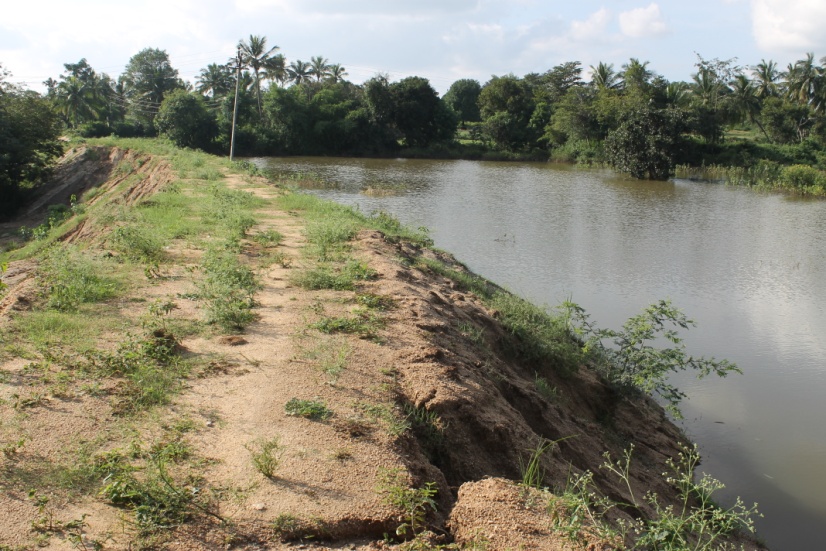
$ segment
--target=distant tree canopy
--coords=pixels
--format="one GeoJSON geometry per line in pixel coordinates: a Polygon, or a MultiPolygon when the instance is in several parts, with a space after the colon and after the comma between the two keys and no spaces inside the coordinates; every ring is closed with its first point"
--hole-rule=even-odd
{"type": "Polygon", "coordinates": [[[62,151],[58,139],[60,131],[60,121],[50,102],[36,93],[20,89],[5,82],[8,74],[0,64],[0,199],[0,219],[10,216],[17,210],[26,197],[28,189],[47,172],[51,163],[62,151]]]}
{"type": "Polygon", "coordinates": [[[199,148],[206,150],[210,149],[213,141],[217,134],[218,127],[215,119],[209,112],[205,105],[204,99],[200,95],[182,90],[176,90],[166,96],[154,121],[155,126],[161,135],[166,136],[179,147],[199,148]]]}
{"type": "Polygon", "coordinates": [[[47,97],[64,126],[85,136],[114,134],[123,136],[163,134],[180,145],[228,152],[237,79],[239,83],[236,149],[240,154],[395,155],[450,151],[451,155],[493,156],[607,163],[636,177],[663,178],[672,173],[676,163],[752,165],[762,156],[784,164],[809,163],[826,170],[826,59],[809,54],[782,70],[774,61],[764,60],[752,67],[740,66],[735,59],[705,59],[698,55],[693,72],[683,81],[670,82],[655,72],[648,62],[634,57],[623,63],[599,62],[585,70],[579,61],[565,61],[541,73],[495,75],[482,84],[472,79],[455,80],[442,99],[426,78],[413,76],[394,81],[381,73],[359,85],[348,82],[346,68],[321,55],[289,60],[262,35],[252,35],[238,42],[240,56],[209,64],[199,72],[194,85],[183,83],[165,51],[148,47],[134,55],[117,80],[95,71],[85,59],[66,65],[63,75],[46,81],[47,97]]]}

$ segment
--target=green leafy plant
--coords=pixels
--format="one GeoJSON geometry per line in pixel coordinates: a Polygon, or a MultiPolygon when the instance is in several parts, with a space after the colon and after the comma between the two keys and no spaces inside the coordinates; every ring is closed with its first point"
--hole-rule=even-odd
{"type": "Polygon", "coordinates": [[[401,510],[403,515],[403,521],[397,528],[395,533],[399,536],[415,536],[425,528],[425,522],[428,511],[437,511],[437,505],[434,498],[438,492],[435,483],[429,482],[420,488],[412,488],[408,486],[406,478],[401,469],[380,469],[378,490],[383,496],[385,503],[401,510]]]}
{"type": "Polygon", "coordinates": [[[332,416],[332,412],[322,401],[316,400],[309,400],[293,398],[285,404],[285,411],[287,415],[303,417],[314,420],[324,420],[332,416]]]}
{"type": "Polygon", "coordinates": [[[206,301],[209,314],[208,322],[218,325],[226,330],[241,330],[255,319],[255,315],[252,311],[255,305],[254,296],[261,286],[254,272],[247,266],[241,263],[235,254],[225,250],[210,249],[206,254],[202,263],[204,278],[199,284],[200,298],[206,301]]]}
{"type": "Polygon", "coordinates": [[[258,439],[246,445],[247,450],[250,452],[252,461],[257,471],[268,478],[273,478],[278,467],[279,467],[284,451],[283,447],[280,443],[280,439],[277,436],[270,439],[258,439]]]}
{"type": "Polygon", "coordinates": [[[531,452],[527,460],[520,459],[520,471],[523,486],[533,488],[540,489],[544,487],[545,471],[541,463],[543,455],[549,450],[553,450],[556,442],[541,438],[536,447],[531,452]]]}
{"type": "Polygon", "coordinates": [[[621,388],[638,390],[650,395],[656,395],[665,400],[668,411],[677,418],[682,417],[678,405],[686,395],[666,379],[670,373],[686,370],[696,371],[699,379],[712,374],[724,377],[731,373],[742,373],[737,366],[727,361],[694,357],[688,354],[677,329],[687,329],[696,325],[668,300],[661,300],[644,309],[642,313],[627,320],[621,330],[601,329],[595,326],[581,307],[569,301],[562,305],[571,330],[584,341],[582,350],[591,357],[602,374],[613,384],[621,388]],[[673,346],[662,348],[653,345],[658,340],[664,340],[673,346]],[[605,341],[613,342],[614,348],[606,346],[605,341]]]}

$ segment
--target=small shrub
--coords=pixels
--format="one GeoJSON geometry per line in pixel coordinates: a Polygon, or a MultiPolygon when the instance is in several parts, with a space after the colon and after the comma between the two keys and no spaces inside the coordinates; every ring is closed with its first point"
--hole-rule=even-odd
{"type": "Polygon", "coordinates": [[[226,330],[241,330],[254,320],[255,316],[252,310],[255,305],[254,295],[260,288],[260,284],[253,271],[238,260],[237,256],[228,251],[212,249],[205,255],[202,267],[204,278],[198,285],[200,298],[206,301],[209,314],[208,322],[217,324],[226,330]]]}
{"type": "Polygon", "coordinates": [[[121,226],[113,232],[111,239],[114,248],[128,259],[144,264],[155,269],[166,257],[162,242],[154,231],[147,227],[136,225],[121,226]]]}
{"type": "Polygon", "coordinates": [[[293,398],[285,404],[285,411],[287,415],[304,417],[313,420],[324,420],[332,416],[333,412],[322,402],[317,400],[308,400],[293,398]]]}
{"type": "Polygon", "coordinates": [[[583,348],[609,382],[621,389],[634,390],[661,397],[666,403],[666,409],[677,418],[681,417],[678,404],[686,395],[668,381],[668,374],[686,370],[696,371],[699,379],[712,374],[724,377],[731,373],[742,373],[735,364],[728,361],[694,357],[688,354],[677,329],[688,329],[696,324],[667,300],[661,300],[643,309],[642,313],[627,320],[621,330],[601,329],[595,326],[581,307],[569,301],[562,305],[572,331],[585,341],[583,348]],[[661,348],[653,346],[658,340],[670,343],[671,347],[661,348]],[[606,346],[605,341],[613,342],[614,348],[606,346]]]}
{"type": "Polygon", "coordinates": [[[252,461],[257,471],[268,478],[273,478],[276,471],[280,464],[284,451],[277,436],[268,440],[262,439],[256,440],[246,445],[247,450],[250,452],[252,461]]]}
{"type": "Polygon", "coordinates": [[[383,496],[385,503],[401,510],[403,522],[397,528],[395,533],[399,536],[414,536],[425,528],[425,522],[428,511],[437,511],[437,505],[434,498],[438,492],[435,483],[431,482],[426,483],[422,488],[408,488],[406,478],[400,469],[380,469],[378,490],[383,496]]]}

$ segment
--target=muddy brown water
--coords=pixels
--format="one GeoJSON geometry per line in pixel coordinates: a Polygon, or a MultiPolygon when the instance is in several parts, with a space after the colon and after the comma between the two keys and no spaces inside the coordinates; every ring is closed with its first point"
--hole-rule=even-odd
{"type": "Polygon", "coordinates": [[[826,517],[826,251],[826,201],[796,199],[706,182],[637,182],[618,177],[611,172],[548,164],[445,161],[290,158],[255,159],[256,163],[280,173],[315,175],[332,187],[311,192],[365,211],[385,210],[412,227],[428,227],[437,246],[453,253],[476,272],[540,304],[554,306],[569,298],[586,308],[600,326],[619,327],[623,321],[659,298],[669,298],[699,324],[684,336],[691,353],[730,359],[744,371],[743,376],[697,381],[687,375],[673,378],[690,397],[683,405],[683,428],[700,446],[705,460],[700,468],[727,484],[719,501],[730,505],[738,494],[747,503],[757,502],[766,517],[757,521],[760,534],[773,550],[820,548],[826,517]]]}

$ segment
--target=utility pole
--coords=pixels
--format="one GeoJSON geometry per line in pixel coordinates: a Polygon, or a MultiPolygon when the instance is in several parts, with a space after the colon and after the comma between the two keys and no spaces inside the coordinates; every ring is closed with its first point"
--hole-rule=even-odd
{"type": "Polygon", "coordinates": [[[232,123],[231,137],[230,154],[230,161],[234,160],[235,131],[236,129],[236,122],[238,110],[238,100],[240,84],[241,68],[242,62],[240,45],[239,43],[237,54],[236,88],[235,92],[234,109],[232,123]]]}

